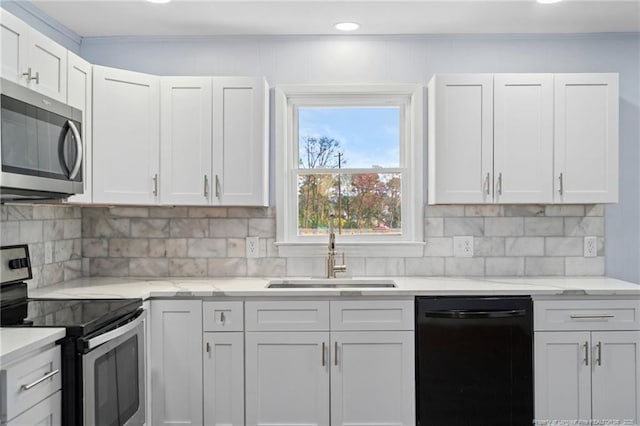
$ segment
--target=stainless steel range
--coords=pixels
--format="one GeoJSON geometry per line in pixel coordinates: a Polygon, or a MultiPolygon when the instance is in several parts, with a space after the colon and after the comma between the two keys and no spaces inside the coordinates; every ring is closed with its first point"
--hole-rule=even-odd
{"type": "Polygon", "coordinates": [[[143,425],[145,421],[145,369],[144,320],[146,312],[142,309],[142,299],[49,299],[27,298],[27,285],[24,281],[32,278],[28,245],[0,247],[0,314],[2,327],[66,327],[66,337],[60,340],[62,355],[62,422],[65,426],[86,425],[106,425],[110,426],[131,425],[143,425]]]}

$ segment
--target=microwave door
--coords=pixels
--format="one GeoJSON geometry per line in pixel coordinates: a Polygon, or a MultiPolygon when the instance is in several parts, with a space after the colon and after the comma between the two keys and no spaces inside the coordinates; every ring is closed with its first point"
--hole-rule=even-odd
{"type": "Polygon", "coordinates": [[[1,108],[2,132],[2,157],[2,172],[19,173],[38,177],[38,169],[39,153],[37,131],[37,108],[3,95],[1,108]]]}

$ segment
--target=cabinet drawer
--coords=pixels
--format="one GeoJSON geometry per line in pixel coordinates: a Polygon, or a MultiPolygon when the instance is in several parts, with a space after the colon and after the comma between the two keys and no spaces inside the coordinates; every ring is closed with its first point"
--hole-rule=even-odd
{"type": "Polygon", "coordinates": [[[56,346],[36,355],[27,357],[8,366],[2,370],[1,382],[2,396],[1,400],[3,419],[8,420],[30,408],[54,393],[61,388],[61,362],[60,347],[56,346]],[[51,375],[46,379],[42,380],[46,375],[51,375]]]}
{"type": "Polygon", "coordinates": [[[245,322],[247,331],[285,331],[316,330],[329,331],[329,301],[261,301],[259,302],[246,302],[245,307],[245,322]]]}
{"type": "Polygon", "coordinates": [[[7,426],[23,426],[27,425],[50,426],[61,426],[61,391],[58,391],[20,415],[14,419],[8,422],[7,426]]]}
{"type": "Polygon", "coordinates": [[[414,300],[401,300],[397,301],[387,300],[362,300],[360,301],[331,301],[331,330],[414,330],[414,300]]]}
{"type": "Polygon", "coordinates": [[[203,331],[244,331],[243,312],[243,301],[221,302],[217,302],[213,301],[209,302],[205,301],[203,304],[203,331]]]}
{"type": "Polygon", "coordinates": [[[538,301],[534,302],[534,327],[535,331],[552,330],[640,330],[640,300],[600,300],[538,301]]]}

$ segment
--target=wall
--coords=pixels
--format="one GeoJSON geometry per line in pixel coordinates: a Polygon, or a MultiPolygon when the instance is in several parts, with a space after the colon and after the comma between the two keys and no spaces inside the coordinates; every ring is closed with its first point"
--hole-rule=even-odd
{"type": "MultiPolygon", "coordinates": [[[[272,208],[100,207],[83,208],[82,217],[82,251],[85,258],[85,274],[95,276],[179,276],[322,276],[325,272],[325,256],[280,258],[275,244],[275,212],[272,208]],[[245,240],[247,236],[260,236],[260,258],[245,258],[245,240]]],[[[384,258],[346,257],[347,276],[389,276],[406,275],[411,276],[600,275],[604,275],[604,210],[602,205],[577,205],[559,206],[520,205],[516,206],[428,206],[425,215],[425,256],[418,258],[394,257],[392,253],[384,258]],[[474,235],[474,258],[453,258],[453,239],[454,235],[474,235]],[[583,258],[584,235],[598,236],[598,257],[583,258]]]]}
{"type": "Polygon", "coordinates": [[[146,39],[122,38],[87,38],[82,41],[81,54],[92,63],[163,75],[265,75],[272,86],[288,83],[387,82],[417,82],[426,84],[434,73],[473,72],[618,72],[620,76],[620,203],[606,207],[607,222],[606,227],[607,275],[640,283],[640,167],[640,125],[640,36],[636,34],[594,34],[590,35],[450,35],[428,36],[327,36],[275,37],[152,38],[146,39]]]}
{"type": "Polygon", "coordinates": [[[37,288],[76,278],[82,276],[81,241],[81,207],[60,206],[2,205],[0,209],[0,246],[28,243],[32,263],[33,279],[28,281],[29,288],[37,288]]]}

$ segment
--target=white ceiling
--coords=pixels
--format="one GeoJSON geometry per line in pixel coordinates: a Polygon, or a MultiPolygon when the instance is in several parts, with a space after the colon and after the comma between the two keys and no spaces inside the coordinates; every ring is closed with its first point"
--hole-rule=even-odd
{"type": "Polygon", "coordinates": [[[30,2],[43,12],[83,37],[100,36],[196,36],[219,35],[273,35],[344,34],[332,28],[334,23],[342,21],[354,21],[361,24],[361,29],[350,34],[427,34],[450,33],[582,33],[605,32],[640,32],[640,0],[624,1],[607,0],[593,1],[567,0],[558,4],[543,5],[531,0],[491,1],[475,0],[467,1],[445,0],[438,1],[424,0],[401,1],[385,0],[356,0],[342,1],[320,0],[213,0],[209,1],[175,0],[167,4],[153,4],[143,0],[76,0],[72,1],[39,0],[30,2]]]}

